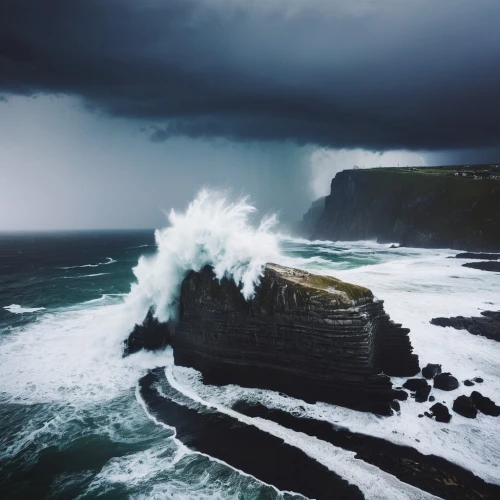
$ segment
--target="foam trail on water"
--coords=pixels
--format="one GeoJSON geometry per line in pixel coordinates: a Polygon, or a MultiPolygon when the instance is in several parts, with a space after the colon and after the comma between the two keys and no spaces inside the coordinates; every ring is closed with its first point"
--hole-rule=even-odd
{"type": "Polygon", "coordinates": [[[200,271],[205,265],[212,265],[217,278],[230,277],[237,283],[241,283],[243,296],[248,299],[253,295],[255,286],[259,280],[265,263],[278,260],[280,256],[278,238],[269,231],[278,222],[274,214],[263,218],[257,228],[252,227],[249,219],[256,210],[245,197],[233,203],[223,193],[202,189],[183,214],[172,210],[168,218],[170,225],[164,229],[155,231],[155,237],[158,250],[156,254],[150,257],[142,256],[134,269],[134,273],[138,281],[133,285],[126,304],[137,314],[136,321],[142,320],[148,308],[153,306],[156,315],[160,321],[165,321],[176,314],[177,310],[176,306],[182,280],[190,270],[200,271]]]}
{"type": "Polygon", "coordinates": [[[175,377],[172,350],[168,347],[165,355],[171,357],[166,365],[165,372],[168,383],[176,390],[194,401],[208,408],[214,409],[235,419],[245,424],[254,426],[260,430],[280,438],[286,443],[301,450],[312,459],[316,460],[352,484],[357,485],[368,499],[401,500],[424,500],[438,498],[406,483],[372,465],[357,459],[355,452],[348,451],[330,444],[315,437],[291,430],[271,421],[257,417],[253,418],[240,413],[213,400],[208,401],[189,388],[181,384],[175,377]]]}
{"type": "Polygon", "coordinates": [[[60,277],[63,279],[74,279],[90,277],[94,277],[106,275],[111,274],[109,273],[96,273],[92,274],[85,275],[71,276],[66,276],[60,277]]]}
{"type": "Polygon", "coordinates": [[[95,264],[89,264],[73,266],[61,267],[58,269],[64,269],[64,270],[80,268],[93,267],[97,267],[99,266],[112,264],[117,262],[117,261],[110,257],[106,257],[106,262],[102,262],[95,264]]]}
{"type": "Polygon", "coordinates": [[[22,307],[21,305],[17,304],[12,304],[8,306],[4,306],[4,310],[5,309],[12,313],[16,314],[31,313],[43,310],[46,308],[42,307],[38,307],[34,308],[22,307]]]}

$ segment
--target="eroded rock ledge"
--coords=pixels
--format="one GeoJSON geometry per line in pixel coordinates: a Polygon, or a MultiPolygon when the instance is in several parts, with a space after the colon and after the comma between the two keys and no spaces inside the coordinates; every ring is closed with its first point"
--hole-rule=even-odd
{"type": "MultiPolygon", "coordinates": [[[[175,364],[195,368],[203,374],[205,384],[232,384],[276,390],[309,401],[324,401],[388,415],[394,392],[388,375],[411,376],[419,372],[418,359],[412,352],[407,329],[393,323],[383,309],[383,302],[374,299],[370,290],[329,277],[316,275],[268,263],[253,299],[246,301],[235,283],[228,279],[217,280],[211,268],[207,266],[200,272],[190,272],[182,283],[179,321],[170,327],[169,340],[173,348],[175,364]]],[[[135,329],[128,342],[128,348],[133,350],[135,329]]]]}

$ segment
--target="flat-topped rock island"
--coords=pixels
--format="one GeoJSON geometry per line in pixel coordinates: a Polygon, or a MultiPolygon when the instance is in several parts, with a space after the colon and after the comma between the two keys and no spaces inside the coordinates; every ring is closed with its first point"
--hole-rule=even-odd
{"type": "MultiPolygon", "coordinates": [[[[321,276],[273,264],[267,264],[253,298],[245,300],[238,285],[231,279],[216,279],[211,267],[207,266],[199,272],[191,271],[181,283],[179,318],[169,323],[168,334],[153,348],[161,347],[167,342],[172,346],[176,365],[191,367],[201,372],[205,383],[218,385],[231,384],[276,390],[307,401],[323,401],[387,415],[391,414],[394,394],[389,376],[412,376],[419,372],[418,358],[412,351],[407,329],[391,321],[383,307],[383,301],[375,299],[369,289],[327,276],[321,276]]],[[[126,350],[128,354],[146,346],[143,340],[148,331],[164,331],[150,313],[144,325],[137,326],[128,339],[126,350]]]]}

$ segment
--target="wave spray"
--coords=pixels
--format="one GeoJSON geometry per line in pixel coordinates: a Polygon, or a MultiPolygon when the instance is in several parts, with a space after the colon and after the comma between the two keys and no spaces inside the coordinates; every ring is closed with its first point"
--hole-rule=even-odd
{"type": "Polygon", "coordinates": [[[125,302],[140,316],[136,319],[141,321],[151,306],[157,318],[162,322],[176,316],[181,282],[190,270],[198,271],[207,265],[211,265],[217,278],[229,277],[242,286],[241,291],[245,298],[251,298],[261,276],[264,265],[268,262],[276,261],[281,257],[277,236],[270,231],[278,223],[275,214],[265,216],[257,227],[250,225],[250,218],[256,211],[246,197],[232,203],[224,193],[202,189],[183,214],[172,210],[168,216],[169,226],[154,233],[158,252],[152,257],[141,257],[134,271],[137,280],[125,302]]]}

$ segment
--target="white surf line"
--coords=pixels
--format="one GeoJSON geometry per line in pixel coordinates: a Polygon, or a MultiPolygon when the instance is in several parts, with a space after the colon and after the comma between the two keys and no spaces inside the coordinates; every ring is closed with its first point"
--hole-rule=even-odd
{"type": "Polygon", "coordinates": [[[110,257],[106,257],[107,261],[99,263],[93,264],[78,265],[74,266],[58,267],[58,269],[62,269],[65,270],[81,268],[92,267],[98,267],[103,265],[107,265],[118,262],[114,259],[110,257]]]}
{"type": "Polygon", "coordinates": [[[17,304],[12,304],[8,306],[4,306],[3,309],[15,314],[33,313],[46,309],[43,307],[34,307],[36,308],[22,307],[21,305],[17,304]]]}
{"type": "MultiPolygon", "coordinates": [[[[172,439],[179,448],[180,453],[170,465],[174,465],[180,461],[185,455],[199,455],[207,458],[212,461],[225,466],[233,470],[243,476],[251,478],[258,482],[274,489],[278,493],[287,493],[305,498],[302,494],[296,492],[284,490],[280,490],[273,485],[265,482],[258,478],[241,470],[222,460],[199,451],[194,451],[185,446],[177,437],[176,428],[170,426],[159,420],[149,412],[146,404],[140,394],[139,384],[136,385],[135,395],[138,402],[143,409],[146,415],[153,423],[162,427],[165,429],[173,432],[173,434],[166,439],[172,439]]],[[[174,404],[182,404],[176,402],[174,404]]]]}
{"type": "Polygon", "coordinates": [[[314,437],[288,429],[274,422],[257,417],[252,418],[216,403],[206,401],[190,390],[178,383],[173,373],[173,363],[165,368],[166,378],[172,387],[201,405],[212,408],[237,420],[281,439],[286,443],[299,449],[312,458],[352,484],[358,486],[367,499],[380,500],[419,500],[439,498],[404,482],[374,466],[354,457],[356,452],[350,452],[314,437]]]}

